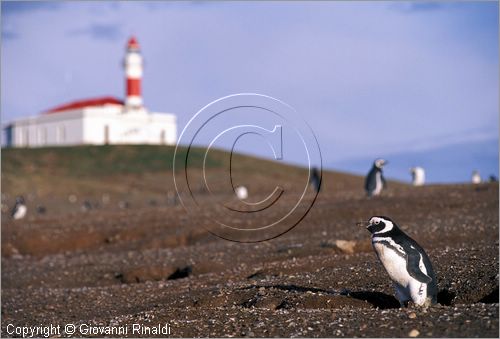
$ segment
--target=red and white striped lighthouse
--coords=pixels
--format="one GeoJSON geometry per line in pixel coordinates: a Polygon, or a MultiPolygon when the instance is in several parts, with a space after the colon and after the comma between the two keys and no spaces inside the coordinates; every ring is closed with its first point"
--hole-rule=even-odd
{"type": "Polygon", "coordinates": [[[125,60],[124,64],[126,77],[126,98],[125,103],[127,107],[136,109],[142,107],[141,84],[141,80],[143,71],[142,64],[142,59],[138,42],[133,35],[129,40],[127,44],[125,60]]]}

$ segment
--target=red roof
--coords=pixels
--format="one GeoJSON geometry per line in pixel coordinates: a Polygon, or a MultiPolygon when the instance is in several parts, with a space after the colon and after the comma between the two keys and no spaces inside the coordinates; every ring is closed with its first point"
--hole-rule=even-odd
{"type": "Polygon", "coordinates": [[[139,49],[140,47],[138,42],[135,36],[131,36],[127,44],[127,48],[130,49],[139,49]]]}
{"type": "Polygon", "coordinates": [[[60,112],[69,110],[78,109],[89,107],[96,107],[108,105],[124,105],[123,101],[113,97],[98,97],[100,98],[95,98],[75,101],[55,107],[44,112],[47,114],[60,112]]]}

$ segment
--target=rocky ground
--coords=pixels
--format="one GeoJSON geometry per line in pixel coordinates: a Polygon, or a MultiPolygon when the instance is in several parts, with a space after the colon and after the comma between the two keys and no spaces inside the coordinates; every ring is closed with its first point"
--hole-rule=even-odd
{"type": "MultiPolygon", "coordinates": [[[[127,337],[142,336],[131,331],[134,323],[150,326],[170,324],[170,336],[179,337],[435,337],[499,337],[498,184],[464,185],[434,185],[418,188],[393,184],[380,198],[366,199],[359,189],[360,179],[352,183],[335,191],[325,186],[313,208],[299,225],[282,236],[270,241],[249,244],[226,241],[206,232],[204,216],[187,214],[180,205],[152,204],[120,210],[102,208],[84,212],[77,209],[69,213],[46,213],[15,221],[2,214],[2,337],[16,336],[8,333],[8,323],[17,326],[56,325],[128,326],[127,337]],[[372,250],[367,230],[355,226],[357,221],[366,220],[373,215],[388,215],[427,250],[437,274],[439,291],[439,304],[426,310],[400,308],[386,274],[372,250]]],[[[74,336],[82,336],[78,329],[74,336]]]]}

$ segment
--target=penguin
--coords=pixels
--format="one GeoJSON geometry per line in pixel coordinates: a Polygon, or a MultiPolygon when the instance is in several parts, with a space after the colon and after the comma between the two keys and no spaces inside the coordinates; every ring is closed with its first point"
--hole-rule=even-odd
{"type": "Polygon", "coordinates": [[[178,197],[176,193],[177,192],[172,191],[168,191],[167,194],[167,204],[170,206],[176,206],[178,203],[178,197]]]}
{"type": "Polygon", "coordinates": [[[317,193],[319,193],[321,185],[321,176],[318,169],[315,167],[313,167],[311,173],[310,179],[309,181],[312,185],[317,193]]]}
{"type": "Polygon", "coordinates": [[[379,195],[381,193],[382,189],[387,188],[386,182],[382,172],[383,166],[389,163],[383,159],[376,159],[374,162],[372,167],[365,179],[365,189],[368,197],[375,196],[379,195]]]}
{"type": "Polygon", "coordinates": [[[479,171],[475,170],[474,170],[472,174],[472,176],[471,180],[473,184],[480,184],[482,181],[479,171]]]}
{"type": "Polygon", "coordinates": [[[103,195],[102,193],[101,200],[103,204],[104,205],[108,204],[110,201],[110,195],[106,193],[104,193],[103,195]]]}
{"type": "Polygon", "coordinates": [[[393,283],[396,292],[396,296],[402,307],[406,307],[410,301],[418,306],[427,307],[437,302],[437,280],[429,258],[423,249],[418,243],[403,232],[394,221],[387,217],[383,216],[374,216],[366,223],[360,223],[360,225],[365,226],[372,235],[372,244],[377,256],[386,270],[393,283]]]}
{"type": "Polygon", "coordinates": [[[246,187],[244,186],[237,186],[234,190],[236,195],[239,200],[243,200],[248,198],[248,191],[246,187]]]}
{"type": "Polygon", "coordinates": [[[417,167],[410,168],[410,172],[412,176],[412,182],[413,186],[423,186],[425,182],[425,170],[421,167],[417,166],[417,167]]]}
{"type": "Polygon", "coordinates": [[[14,220],[18,220],[24,218],[26,215],[27,211],[27,207],[25,203],[24,198],[23,196],[19,196],[16,198],[16,202],[11,212],[11,216],[14,220]]]}
{"type": "Polygon", "coordinates": [[[130,205],[128,201],[122,201],[124,200],[120,201],[119,200],[118,207],[121,209],[127,209],[131,206],[130,205]]]}
{"type": "Polygon", "coordinates": [[[89,200],[85,200],[82,205],[81,208],[82,212],[87,212],[91,210],[92,209],[92,205],[90,201],[89,200]]]}
{"type": "Polygon", "coordinates": [[[78,199],[76,195],[74,194],[70,194],[68,197],[68,201],[73,204],[77,202],[78,199]]]}
{"type": "Polygon", "coordinates": [[[37,207],[37,213],[41,215],[47,214],[46,213],[47,211],[45,206],[41,205],[40,205],[38,206],[37,207]]]}

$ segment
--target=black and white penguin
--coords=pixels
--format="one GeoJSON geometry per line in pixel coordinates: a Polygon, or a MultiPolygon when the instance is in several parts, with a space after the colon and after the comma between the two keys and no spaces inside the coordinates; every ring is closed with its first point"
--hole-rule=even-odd
{"type": "Polygon", "coordinates": [[[482,180],[481,176],[479,172],[480,171],[474,170],[472,174],[472,176],[471,180],[473,184],[479,184],[483,181],[482,180]]]}
{"type": "Polygon", "coordinates": [[[24,197],[20,196],[16,198],[16,202],[11,212],[11,217],[16,220],[17,220],[21,219],[25,217],[27,212],[27,207],[24,200],[24,197]]]}
{"type": "Polygon", "coordinates": [[[383,265],[393,282],[396,292],[396,296],[402,306],[407,306],[411,300],[415,305],[427,307],[437,302],[437,281],[430,260],[424,250],[419,246],[417,242],[401,231],[397,224],[388,217],[380,216],[374,216],[366,223],[360,223],[372,233],[372,244],[377,256],[383,265]]]}
{"type": "Polygon", "coordinates": [[[319,171],[316,167],[313,167],[311,173],[309,182],[311,183],[313,187],[316,192],[319,192],[321,187],[321,175],[319,171]]]}
{"type": "Polygon", "coordinates": [[[120,202],[119,200],[118,207],[121,209],[127,209],[131,206],[130,205],[128,201],[125,201],[121,200],[120,202]]]}
{"type": "Polygon", "coordinates": [[[412,176],[412,182],[413,186],[423,186],[425,183],[425,172],[424,168],[420,167],[421,166],[418,166],[410,168],[410,172],[412,176]]]}
{"type": "Polygon", "coordinates": [[[41,215],[47,214],[46,213],[47,211],[45,206],[41,205],[38,205],[37,208],[37,213],[41,215]]]}
{"type": "Polygon", "coordinates": [[[82,213],[83,212],[90,212],[88,211],[92,210],[92,205],[90,201],[89,200],[85,200],[81,206],[82,213]]]}
{"type": "Polygon", "coordinates": [[[365,189],[368,197],[375,196],[379,195],[383,189],[387,187],[385,179],[383,175],[383,170],[382,172],[383,167],[389,162],[383,159],[376,159],[374,162],[372,167],[365,179],[365,189]]]}

